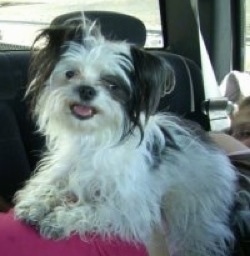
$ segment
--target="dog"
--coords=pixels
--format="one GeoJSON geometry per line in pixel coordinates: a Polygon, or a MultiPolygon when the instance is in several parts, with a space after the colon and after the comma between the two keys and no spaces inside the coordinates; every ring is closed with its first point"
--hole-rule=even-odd
{"type": "Polygon", "coordinates": [[[48,27],[37,37],[35,45],[39,44],[31,68],[32,79],[27,89],[27,97],[30,97],[33,114],[38,126],[38,131],[46,137],[46,149],[34,175],[16,195],[14,211],[16,218],[36,227],[42,236],[49,239],[62,239],[76,233],[82,237],[88,233],[97,233],[106,238],[114,235],[131,242],[148,244],[153,229],[157,228],[166,234],[170,255],[194,256],[228,256],[229,245],[235,239],[230,226],[230,214],[233,206],[237,180],[237,176],[227,157],[212,143],[201,129],[170,113],[157,113],[157,106],[162,96],[171,91],[174,85],[174,75],[169,65],[154,54],[122,41],[109,40],[102,35],[100,27],[97,23],[83,18],[67,20],[61,27],[48,27]]]}

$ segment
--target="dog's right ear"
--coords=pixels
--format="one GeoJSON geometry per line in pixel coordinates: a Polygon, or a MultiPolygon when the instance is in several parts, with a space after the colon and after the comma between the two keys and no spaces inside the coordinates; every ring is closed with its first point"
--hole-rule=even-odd
{"type": "Polygon", "coordinates": [[[67,23],[62,24],[57,26],[53,25],[43,30],[36,38],[33,44],[31,51],[31,60],[29,72],[29,84],[28,88],[26,92],[26,96],[30,96],[31,104],[34,105],[38,96],[45,85],[46,80],[47,81],[60,58],[63,53],[67,49],[66,42],[70,42],[81,43],[83,36],[83,23],[79,18],[78,20],[67,23]]]}
{"type": "Polygon", "coordinates": [[[43,30],[36,38],[32,47],[32,61],[31,66],[32,70],[31,75],[37,78],[37,75],[43,75],[44,81],[48,78],[59,59],[61,54],[66,50],[63,46],[65,42],[74,41],[79,43],[82,39],[82,35],[83,31],[80,24],[70,24],[58,26],[51,26],[48,28],[43,30]]]}
{"type": "Polygon", "coordinates": [[[33,44],[31,51],[31,58],[29,70],[29,80],[28,87],[26,92],[26,96],[28,96],[31,102],[31,105],[34,105],[38,96],[43,88],[46,82],[54,68],[60,57],[61,48],[65,39],[66,32],[66,28],[58,27],[59,28],[54,27],[50,27],[43,30],[36,38],[33,44]]]}
{"type": "Polygon", "coordinates": [[[30,81],[33,81],[34,77],[36,79],[36,83],[43,84],[49,77],[60,57],[69,47],[69,42],[73,42],[82,45],[86,44],[85,39],[90,37],[95,38],[100,38],[101,36],[100,27],[97,21],[93,22],[87,19],[86,19],[84,15],[67,20],[61,24],[51,24],[51,26],[41,32],[36,38],[32,47],[32,57],[30,73],[30,81]]]}

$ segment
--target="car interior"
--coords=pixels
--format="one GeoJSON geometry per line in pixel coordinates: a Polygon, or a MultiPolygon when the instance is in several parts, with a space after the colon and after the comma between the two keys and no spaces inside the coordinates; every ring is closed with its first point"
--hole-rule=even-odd
{"type": "MultiPolygon", "coordinates": [[[[38,132],[30,114],[29,104],[25,97],[25,90],[29,80],[29,67],[31,55],[30,48],[25,46],[6,44],[0,42],[0,151],[0,194],[6,202],[11,203],[15,192],[19,189],[35,170],[36,164],[42,154],[44,146],[44,139],[38,132]]],[[[197,123],[206,131],[211,131],[209,116],[202,110],[205,98],[200,56],[199,35],[194,13],[189,0],[159,0],[163,39],[163,48],[145,48],[149,51],[163,59],[173,69],[175,76],[175,86],[172,92],[161,99],[158,109],[160,111],[170,111],[197,123]]],[[[225,1],[211,0],[199,0],[199,8],[201,29],[217,80],[221,81],[224,76],[233,69],[240,70],[242,65],[240,56],[237,52],[242,39],[239,35],[239,28],[236,24],[240,19],[239,14],[242,1],[234,0],[225,1]]],[[[143,22],[134,16],[111,11],[88,11],[84,14],[90,19],[98,21],[105,36],[115,40],[125,40],[139,47],[144,48],[146,37],[146,30],[143,22]]],[[[51,26],[59,26],[67,19],[78,16],[80,12],[73,12],[58,16],[51,22],[51,26]]]]}

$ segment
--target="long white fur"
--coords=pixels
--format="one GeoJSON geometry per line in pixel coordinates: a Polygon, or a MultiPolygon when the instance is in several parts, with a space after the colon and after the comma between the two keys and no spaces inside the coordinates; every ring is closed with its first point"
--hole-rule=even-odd
{"type": "Polygon", "coordinates": [[[124,128],[124,109],[100,84],[100,75],[108,72],[124,77],[130,87],[128,76],[121,67],[134,69],[131,63],[116,52],[130,56],[129,46],[125,43],[112,43],[102,39],[86,48],[72,44],[56,66],[39,97],[35,110],[40,131],[46,136],[48,149],[40,163],[35,174],[16,197],[15,213],[17,218],[25,220],[38,226],[42,235],[49,238],[69,237],[73,232],[83,236],[88,232],[96,232],[104,236],[117,235],[126,240],[148,244],[153,228],[162,228],[165,221],[167,228],[167,237],[171,255],[192,256],[227,256],[227,244],[234,240],[228,224],[228,218],[234,195],[236,175],[226,156],[211,146],[207,146],[197,138],[187,129],[178,124],[178,118],[167,114],[156,114],[144,123],[145,115],[141,113],[144,135],[140,144],[140,133],[138,128],[123,141],[119,143],[124,128]],[[78,120],[70,112],[69,103],[81,101],[74,89],[81,81],[94,86],[99,95],[90,104],[100,110],[98,114],[88,120],[78,120]],[[155,141],[160,149],[165,152],[157,169],[153,169],[154,161],[152,151],[155,141]],[[176,143],[180,150],[169,148],[161,127],[167,130],[176,143]],[[69,69],[77,70],[77,76],[70,82],[65,79],[63,75],[69,69]]]}

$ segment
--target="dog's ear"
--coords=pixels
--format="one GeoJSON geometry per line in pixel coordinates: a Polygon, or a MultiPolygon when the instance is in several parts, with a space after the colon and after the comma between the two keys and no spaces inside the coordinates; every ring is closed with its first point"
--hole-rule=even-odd
{"type": "Polygon", "coordinates": [[[29,98],[31,103],[31,108],[33,108],[36,102],[37,98],[44,86],[47,80],[51,74],[56,64],[59,60],[62,53],[63,46],[66,40],[69,40],[73,38],[77,38],[79,32],[75,29],[64,26],[60,26],[56,27],[52,26],[45,29],[36,37],[31,50],[31,59],[29,71],[29,82],[26,94],[29,98]]]}
{"type": "Polygon", "coordinates": [[[92,38],[100,39],[101,35],[99,23],[95,21],[93,22],[87,19],[83,15],[75,18],[69,19],[61,24],[51,24],[51,26],[41,32],[36,38],[33,45],[32,50],[31,74],[31,81],[35,76],[37,80],[41,76],[42,82],[46,81],[54,68],[60,57],[68,48],[70,44],[68,43],[74,43],[81,44],[86,46],[89,42],[91,37],[92,38]]]}
{"type": "Polygon", "coordinates": [[[39,94],[46,82],[50,76],[56,64],[59,60],[61,55],[66,51],[71,43],[76,43],[80,45],[84,45],[88,43],[85,39],[90,37],[97,38],[101,36],[100,31],[100,27],[96,23],[79,16],[74,19],[70,19],[61,24],[51,24],[51,26],[43,30],[36,38],[32,47],[32,51],[31,63],[29,73],[29,86],[26,95],[30,97],[32,106],[34,105],[39,94]]]}
{"type": "Polygon", "coordinates": [[[75,42],[80,44],[82,40],[83,36],[82,22],[80,21],[73,21],[60,25],[52,25],[41,32],[36,38],[33,45],[32,49],[31,78],[36,77],[37,80],[37,75],[42,74],[44,81],[48,78],[52,71],[55,65],[58,61],[62,53],[66,50],[66,46],[64,46],[66,42],[75,42]]]}
{"type": "Polygon", "coordinates": [[[175,82],[174,73],[170,66],[162,59],[158,56],[132,46],[131,50],[131,54],[134,66],[134,84],[136,92],[136,97],[138,97],[136,100],[139,105],[137,111],[144,111],[147,119],[151,115],[155,113],[158,107],[160,99],[166,94],[170,93],[173,89],[175,82]]]}

